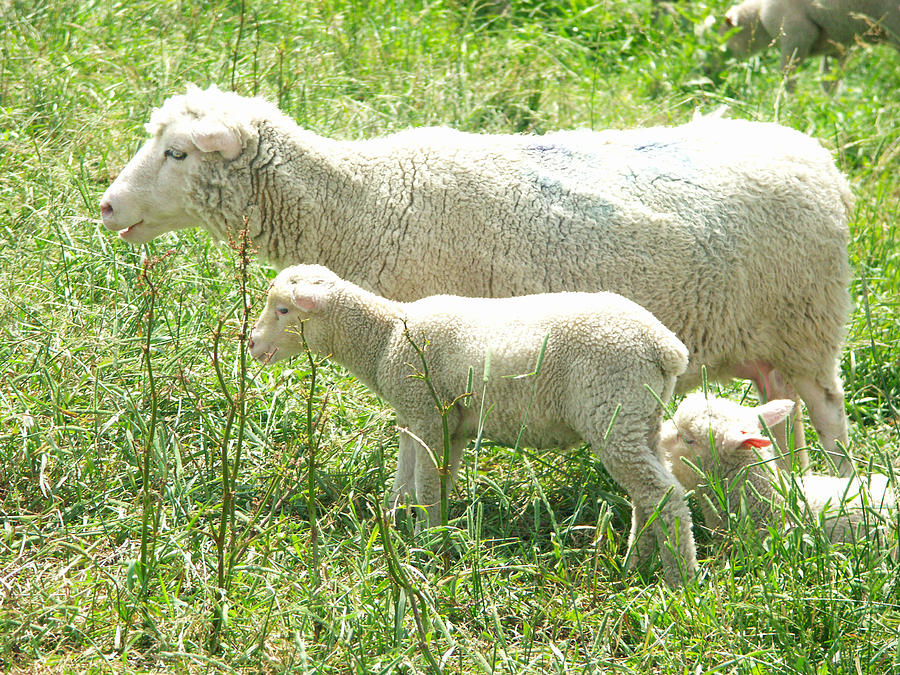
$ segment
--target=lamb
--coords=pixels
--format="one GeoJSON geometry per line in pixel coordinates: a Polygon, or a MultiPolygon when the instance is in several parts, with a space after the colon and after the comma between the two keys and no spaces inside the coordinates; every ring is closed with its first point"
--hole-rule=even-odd
{"type": "Polygon", "coordinates": [[[797,478],[781,472],[775,464],[770,440],[763,434],[762,424],[769,427],[784,420],[794,408],[794,401],[776,400],[754,407],[742,406],[732,401],[696,393],[687,396],[679,406],[672,420],[665,422],[661,430],[659,446],[662,460],[685,489],[696,491],[707,527],[720,530],[726,525],[729,512],[747,516],[761,529],[800,525],[784,521],[797,509],[785,509],[794,480],[800,497],[800,510],[807,521],[821,525],[831,542],[853,543],[877,533],[883,534],[880,514],[895,503],[895,496],[885,475],[874,475],[868,478],[827,476],[808,473],[797,478]]]}
{"type": "Polygon", "coordinates": [[[540,136],[471,134],[444,128],[420,128],[366,141],[337,141],[303,130],[270,103],[210,88],[172,97],[153,113],[147,128],[150,138],[107,190],[100,203],[104,226],[136,245],[169,231],[198,224],[220,240],[246,227],[259,254],[278,268],[297,263],[319,263],[366,289],[395,300],[408,301],[442,293],[479,297],[500,297],[562,291],[615,291],[648,309],[687,345],[692,360],[677,384],[680,393],[698,386],[703,365],[712,379],[749,378],[769,398],[802,397],[823,446],[841,463],[848,435],[838,361],[849,311],[848,216],[853,196],[827,150],[806,135],[779,125],[706,117],[675,128],[660,127],[623,131],[564,131],[540,136]]]}
{"type": "Polygon", "coordinates": [[[645,561],[653,551],[654,539],[640,536],[656,509],[660,514],[651,527],[662,558],[666,582],[677,585],[694,574],[696,563],[690,512],[676,479],[664,468],[655,450],[662,416],[657,399],[668,400],[689,356],[683,344],[647,311],[621,296],[608,293],[557,293],[495,299],[434,296],[403,304],[372,294],[318,265],[299,265],[282,270],[270,285],[266,306],[251,333],[250,354],[259,361],[274,362],[299,353],[305,341],[312,353],[331,356],[395,409],[401,429],[397,467],[390,500],[395,505],[409,493],[414,503],[424,507],[424,524],[440,523],[440,474],[437,468],[444,441],[441,415],[426,381],[414,375],[426,369],[417,350],[422,350],[434,393],[447,408],[452,480],[459,470],[464,446],[476,436],[481,422],[484,436],[505,444],[521,443],[536,448],[567,447],[583,441],[591,444],[613,478],[631,495],[633,512],[629,549],[637,552],[634,561],[645,561]],[[487,358],[490,362],[484,407],[469,390],[470,382],[483,382],[487,358]]]}
{"type": "MultiPolygon", "coordinates": [[[[727,11],[723,24],[723,30],[740,29],[729,37],[727,46],[735,55],[743,57],[763,49],[777,40],[781,53],[781,69],[788,76],[810,55],[841,55],[858,40],[870,43],[890,42],[900,48],[900,5],[894,0],[745,0],[727,11]]],[[[823,61],[823,71],[828,68],[823,61]]]]}

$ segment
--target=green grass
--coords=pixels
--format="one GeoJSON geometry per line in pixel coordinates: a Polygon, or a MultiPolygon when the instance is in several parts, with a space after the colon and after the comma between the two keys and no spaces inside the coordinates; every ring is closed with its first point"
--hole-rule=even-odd
{"type": "MultiPolygon", "coordinates": [[[[311,365],[301,358],[279,369],[242,365],[240,255],[193,230],[169,235],[138,250],[121,243],[98,223],[98,197],[141,142],[148,111],[191,81],[266,95],[308,128],[337,137],[362,137],[427,123],[494,132],[677,123],[727,104],[731,116],[776,121],[813,134],[831,148],[858,195],[850,248],[855,306],[842,359],[854,452],[861,467],[888,467],[897,457],[900,394],[898,198],[900,194],[900,74],[895,53],[885,48],[855,51],[835,97],[822,94],[814,61],[803,66],[795,95],[781,95],[775,52],[740,63],[722,58],[714,36],[695,36],[692,25],[727,2],[678,3],[680,14],[653,19],[651,3],[513,0],[508,3],[446,1],[129,3],[61,1],[0,3],[0,396],[0,663],[11,672],[574,672],[882,673],[899,671],[900,597],[896,566],[868,547],[829,549],[814,532],[753,537],[741,531],[716,540],[699,531],[699,583],[673,592],[653,572],[645,577],[622,570],[629,512],[627,500],[586,449],[538,455],[487,446],[471,454],[452,503],[451,555],[441,556],[403,522],[379,528],[379,509],[395,463],[396,437],[392,412],[339,368],[320,363],[311,395],[311,365]],[[314,511],[310,512],[309,438],[315,446],[314,511]],[[234,474],[222,483],[222,449],[234,474]]],[[[252,264],[247,282],[258,311],[270,271],[252,264]]]]}

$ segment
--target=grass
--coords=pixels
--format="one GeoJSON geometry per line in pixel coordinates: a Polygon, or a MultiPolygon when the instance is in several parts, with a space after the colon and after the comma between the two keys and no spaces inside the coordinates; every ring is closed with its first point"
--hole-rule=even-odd
{"type": "Polygon", "coordinates": [[[361,137],[428,123],[493,132],[676,123],[727,104],[732,116],[777,121],[813,134],[831,148],[858,195],[850,248],[855,305],[841,362],[858,466],[883,468],[896,461],[900,397],[898,195],[900,69],[890,49],[858,49],[848,63],[836,97],[821,93],[814,63],[804,64],[795,95],[782,95],[774,52],[739,63],[720,56],[714,36],[695,36],[693,24],[727,3],[692,1],[654,19],[651,4],[577,0],[298,2],[31,2],[0,3],[0,240],[0,659],[9,672],[561,672],[883,673],[900,671],[897,569],[868,547],[828,548],[814,533],[697,535],[702,567],[698,584],[673,592],[653,572],[645,578],[622,570],[629,509],[622,493],[584,447],[563,455],[485,446],[472,451],[451,504],[450,558],[438,554],[402,522],[387,526],[379,509],[397,453],[393,414],[337,366],[298,359],[279,369],[248,365],[240,342],[246,292],[258,308],[270,271],[252,263],[243,276],[240,253],[193,230],[168,235],[138,250],[121,243],[98,224],[98,197],[141,142],[148,111],[191,81],[266,95],[310,129],[340,137],[361,137]]]}

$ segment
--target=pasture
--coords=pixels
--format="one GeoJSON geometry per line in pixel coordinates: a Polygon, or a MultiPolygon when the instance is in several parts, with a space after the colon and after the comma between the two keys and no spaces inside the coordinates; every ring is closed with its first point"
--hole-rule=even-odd
{"type": "MultiPolygon", "coordinates": [[[[630,505],[587,448],[543,454],[486,444],[469,453],[451,504],[451,527],[431,542],[382,510],[398,451],[393,413],[338,366],[303,356],[264,370],[246,356],[247,321],[261,309],[272,269],[260,265],[236,242],[215,243],[201,231],[183,230],[134,248],[101,227],[97,200],[146,136],[142,126],[152,109],[189,82],[267,96],[304,126],[324,135],[356,139],[431,123],[496,133],[676,124],[726,106],[728,116],[782,123],[821,139],[850,180],[858,200],[851,220],[852,314],[841,364],[856,467],[889,473],[900,455],[900,60],[892,49],[857,47],[840,72],[841,85],[831,97],[820,88],[817,58],[801,66],[795,93],[785,93],[775,49],[739,63],[720,51],[721,37],[694,28],[729,5],[721,0],[685,1],[657,15],[650,1],[584,0],[382,0],[155,2],[0,0],[0,631],[0,667],[10,673],[160,672],[373,673],[900,673],[900,580],[896,563],[868,544],[831,548],[816,534],[736,531],[715,539],[698,528],[699,579],[679,590],[622,568],[630,505]]],[[[712,389],[737,400],[754,394],[744,382],[712,389]]],[[[815,467],[827,471],[809,425],[815,467]]]]}

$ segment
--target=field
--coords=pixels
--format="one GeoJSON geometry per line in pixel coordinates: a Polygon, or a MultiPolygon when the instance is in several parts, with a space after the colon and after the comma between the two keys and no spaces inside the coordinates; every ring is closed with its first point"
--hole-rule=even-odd
{"type": "MultiPolygon", "coordinates": [[[[393,413],[338,366],[303,358],[267,370],[249,362],[241,338],[274,272],[200,231],[184,230],[134,248],[101,227],[98,198],[146,136],[142,127],[152,109],[191,82],[270,97],[302,125],[324,135],[355,139],[429,123],[485,132],[526,132],[679,123],[726,106],[728,116],[783,123],[819,138],[833,153],[859,198],[850,224],[854,307],[841,363],[856,466],[888,472],[898,456],[900,251],[900,66],[892,49],[857,47],[840,72],[842,84],[832,97],[823,92],[815,59],[802,66],[795,93],[785,93],[775,50],[739,63],[722,53],[717,35],[694,30],[707,15],[724,11],[726,0],[681,2],[657,16],[649,0],[484,0],[217,1],[0,0],[0,599],[0,670],[16,673],[156,672],[477,673],[900,673],[900,577],[895,563],[869,546],[829,547],[814,532],[754,536],[740,528],[717,539],[698,529],[699,579],[679,590],[668,589],[657,570],[643,576],[623,569],[630,505],[587,448],[543,454],[486,445],[469,454],[452,503],[448,543],[414,536],[407,520],[384,520],[382,505],[398,451],[393,413]]],[[[739,399],[750,391],[736,382],[721,392],[739,399]]]]}

